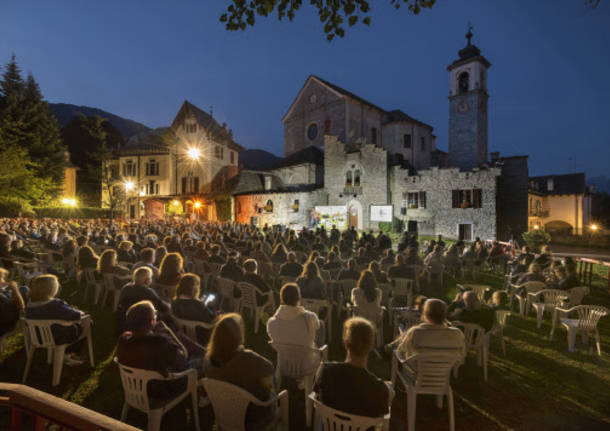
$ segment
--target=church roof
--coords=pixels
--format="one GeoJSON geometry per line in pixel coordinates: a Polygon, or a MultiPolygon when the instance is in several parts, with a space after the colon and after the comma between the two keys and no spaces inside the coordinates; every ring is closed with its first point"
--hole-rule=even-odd
{"type": "Polygon", "coordinates": [[[431,130],[433,130],[433,127],[410,116],[398,109],[386,112],[386,116],[384,124],[395,122],[410,122],[418,124],[431,130]]]}
{"type": "Polygon", "coordinates": [[[310,75],[287,111],[283,118],[284,119],[289,115],[292,109],[310,80],[314,80],[338,94],[338,95],[349,98],[364,105],[381,112],[381,113],[386,115],[386,118],[394,118],[386,121],[385,123],[396,121],[407,121],[416,123],[428,128],[433,129],[430,125],[415,119],[409,116],[400,110],[396,109],[397,110],[388,111],[357,95],[337,85],[323,79],[315,75],[310,75]]]}
{"type": "Polygon", "coordinates": [[[282,159],[276,164],[267,169],[272,170],[308,163],[318,165],[324,165],[324,152],[319,148],[312,145],[294,153],[282,159]]]}
{"type": "Polygon", "coordinates": [[[202,126],[213,139],[226,142],[230,149],[237,151],[241,151],[245,149],[233,140],[232,134],[227,130],[225,125],[221,126],[212,116],[191,103],[186,99],[171,125],[174,130],[181,124],[189,114],[195,117],[200,126],[202,126]]]}

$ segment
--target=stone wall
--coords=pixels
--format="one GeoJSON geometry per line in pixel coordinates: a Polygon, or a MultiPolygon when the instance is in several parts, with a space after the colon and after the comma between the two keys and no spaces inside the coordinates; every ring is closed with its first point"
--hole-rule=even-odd
{"type": "Polygon", "coordinates": [[[430,168],[431,164],[431,153],[435,148],[434,138],[430,129],[417,124],[402,121],[389,123],[383,126],[383,146],[391,154],[402,154],[405,160],[409,161],[417,170],[430,168]],[[405,133],[411,135],[411,148],[409,149],[404,147],[404,137],[405,133]],[[422,149],[421,139],[424,138],[424,148],[422,149]]]}
{"type": "Polygon", "coordinates": [[[313,191],[305,192],[269,193],[239,195],[234,197],[234,211],[235,219],[242,223],[251,223],[253,217],[257,217],[257,223],[260,227],[266,224],[271,225],[281,224],[285,225],[289,228],[297,229],[310,226],[310,218],[311,210],[316,206],[328,204],[328,197],[327,192],[323,189],[318,189],[313,191]],[[265,206],[270,199],[273,203],[273,211],[270,212],[266,211],[265,206]],[[299,201],[298,210],[294,211],[293,207],[295,200],[299,201]]]}
{"type": "Polygon", "coordinates": [[[284,185],[307,184],[316,184],[318,180],[317,165],[310,163],[302,163],[304,164],[290,166],[272,170],[271,172],[279,177],[284,185]]]}
{"type": "Polygon", "coordinates": [[[344,144],[334,137],[327,137],[325,144],[325,159],[324,163],[325,169],[324,183],[328,194],[329,205],[346,205],[348,209],[353,205],[358,212],[358,229],[377,228],[377,223],[369,223],[369,206],[373,204],[378,205],[388,204],[387,151],[382,148],[371,145],[362,145],[358,151],[346,152],[344,144]],[[346,171],[359,169],[361,173],[360,186],[346,187],[346,171]]]}
{"type": "Polygon", "coordinates": [[[457,168],[440,169],[436,167],[421,171],[417,175],[409,176],[407,171],[398,167],[394,167],[391,176],[391,192],[395,217],[403,221],[406,229],[409,221],[416,221],[419,234],[434,235],[441,234],[449,238],[458,238],[459,224],[472,224],[472,237],[491,238],[496,238],[496,179],[500,174],[500,169],[494,168],[487,170],[477,170],[462,172],[457,168]],[[452,190],[482,189],[481,208],[452,208],[452,190]],[[403,201],[403,193],[410,192],[426,192],[426,208],[406,209],[406,214],[401,214],[401,208],[406,207],[403,201]]]}
{"type": "Polygon", "coordinates": [[[468,170],[479,166],[487,161],[487,94],[483,91],[478,90],[455,96],[450,97],[449,130],[449,165],[458,167],[463,170],[468,170]]]}
{"type": "Polygon", "coordinates": [[[284,151],[286,156],[312,145],[323,147],[324,143],[324,134],[336,135],[341,139],[345,139],[346,110],[345,105],[345,100],[314,80],[310,80],[283,120],[284,126],[284,151]],[[318,132],[315,139],[310,140],[307,135],[307,129],[314,122],[317,126],[318,132]]]}

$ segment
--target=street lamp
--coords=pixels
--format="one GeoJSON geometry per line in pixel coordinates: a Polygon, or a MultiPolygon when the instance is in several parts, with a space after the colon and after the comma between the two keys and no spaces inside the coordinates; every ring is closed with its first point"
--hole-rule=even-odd
{"type": "Polygon", "coordinates": [[[594,232],[598,230],[599,226],[598,228],[598,225],[594,224],[593,223],[590,227],[593,232],[594,230],[594,232]]]}
{"type": "Polygon", "coordinates": [[[192,147],[187,150],[187,155],[190,159],[195,160],[199,158],[201,154],[200,150],[199,149],[195,147],[192,147]]]}
{"type": "Polygon", "coordinates": [[[132,181],[129,180],[124,183],[125,190],[129,192],[130,191],[132,191],[135,187],[135,185],[133,181],[132,181]]]}

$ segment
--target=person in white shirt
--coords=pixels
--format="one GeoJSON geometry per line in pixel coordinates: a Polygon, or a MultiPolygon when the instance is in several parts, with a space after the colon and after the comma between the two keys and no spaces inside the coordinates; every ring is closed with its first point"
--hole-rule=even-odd
{"type": "Polygon", "coordinates": [[[300,306],[301,295],[298,285],[294,283],[287,283],[280,289],[280,298],[281,304],[274,315],[267,321],[267,332],[269,336],[274,343],[295,345],[311,347],[316,347],[316,335],[321,326],[317,315],[300,306]]]}
{"type": "Polygon", "coordinates": [[[419,325],[413,326],[406,331],[397,347],[399,354],[403,357],[407,358],[422,352],[441,351],[458,351],[464,358],[466,353],[464,336],[462,332],[459,328],[449,326],[446,321],[447,313],[447,307],[445,303],[438,299],[428,299],[424,305],[422,316],[422,321],[419,325]]]}

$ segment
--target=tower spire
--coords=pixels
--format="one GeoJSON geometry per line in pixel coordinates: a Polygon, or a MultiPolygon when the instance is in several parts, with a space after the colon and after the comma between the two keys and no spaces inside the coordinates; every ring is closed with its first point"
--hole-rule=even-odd
{"type": "Polygon", "coordinates": [[[468,31],[466,35],[464,36],[466,37],[468,41],[467,46],[471,46],[471,38],[473,37],[473,33],[472,32],[473,26],[472,26],[469,21],[468,26],[468,31]]]}

